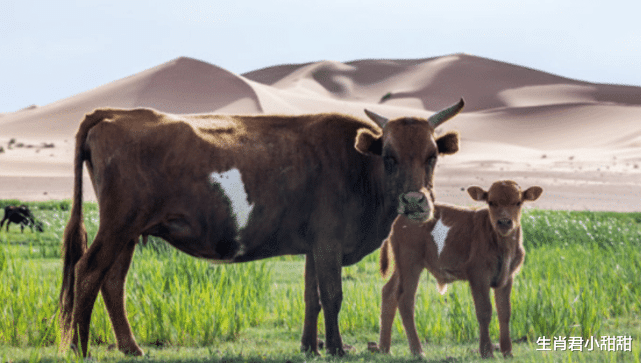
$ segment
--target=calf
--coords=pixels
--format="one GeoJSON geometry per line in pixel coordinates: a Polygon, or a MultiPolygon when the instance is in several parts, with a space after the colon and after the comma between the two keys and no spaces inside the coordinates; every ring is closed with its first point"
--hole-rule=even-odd
{"type": "Polygon", "coordinates": [[[0,229],[3,226],[5,221],[7,221],[6,229],[8,233],[10,223],[20,224],[21,230],[23,234],[25,226],[29,226],[33,232],[34,226],[38,232],[43,232],[42,223],[38,221],[36,221],[33,215],[27,206],[22,205],[17,207],[15,206],[6,206],[4,210],[5,214],[4,217],[0,223],[0,229]]]}
{"type": "Polygon", "coordinates": [[[478,186],[471,186],[467,190],[472,199],[486,202],[490,207],[476,210],[435,203],[434,219],[423,223],[413,221],[401,215],[396,219],[390,235],[383,245],[380,256],[381,271],[384,277],[389,269],[389,246],[391,245],[396,267],[391,279],[384,286],[382,292],[381,325],[379,345],[382,352],[389,353],[393,320],[398,306],[412,354],[422,355],[422,347],[417,334],[414,319],[414,300],[421,272],[425,267],[436,278],[440,294],[444,294],[448,283],[458,280],[469,281],[475,305],[480,332],[480,353],[483,358],[493,357],[493,347],[489,335],[489,325],[492,315],[492,308],[489,291],[493,287],[500,328],[500,349],[504,356],[511,356],[511,346],[509,323],[511,311],[510,298],[513,279],[523,262],[525,253],[523,246],[520,220],[522,202],[538,200],[543,188],[535,186],[523,191],[512,181],[497,181],[487,192],[478,186]]]}

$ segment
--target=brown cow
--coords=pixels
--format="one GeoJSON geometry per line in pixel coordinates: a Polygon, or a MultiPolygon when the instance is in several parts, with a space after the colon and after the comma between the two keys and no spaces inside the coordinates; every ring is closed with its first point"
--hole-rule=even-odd
{"type": "Polygon", "coordinates": [[[98,293],[102,293],[121,352],[137,355],[144,354],[135,340],[126,316],[124,301],[125,280],[139,236],[159,236],[180,250],[197,257],[228,262],[243,262],[287,254],[305,254],[305,319],[302,338],[302,349],[318,354],[317,321],[321,306],[324,311],[327,351],[331,354],[344,355],[338,324],[338,317],[342,299],[341,266],[353,264],[382,245],[398,212],[418,220],[431,219],[433,206],[432,180],[438,154],[452,154],[458,150],[458,134],[451,132],[435,138],[434,128],[457,114],[465,104],[461,101],[427,118],[402,118],[391,120],[367,111],[377,124],[340,114],[277,116],[172,115],[148,109],[99,109],[86,116],[77,133],[73,208],[64,236],[63,253],[64,262],[60,304],[64,345],[80,346],[86,357],[91,313],[98,293]],[[89,249],[82,214],[82,169],[85,161],[99,202],[100,227],[89,249]]]}
{"type": "Polygon", "coordinates": [[[537,185],[522,192],[514,181],[498,181],[493,184],[488,192],[477,186],[469,187],[467,191],[474,200],[487,202],[489,208],[475,210],[437,203],[433,220],[418,224],[400,215],[395,222],[389,238],[384,242],[380,257],[381,271],[385,277],[389,266],[389,245],[391,245],[396,268],[391,278],[384,286],[382,292],[381,323],[379,343],[380,350],[386,353],[390,350],[392,323],[398,306],[412,354],[419,355],[423,353],[414,322],[414,300],[421,272],[425,268],[436,278],[441,294],[445,293],[448,283],[458,280],[469,281],[475,305],[480,332],[480,352],[483,358],[493,357],[492,344],[489,335],[489,325],[492,315],[492,308],[489,291],[493,287],[500,328],[500,349],[504,356],[511,356],[511,343],[509,329],[511,309],[510,298],[513,279],[524,259],[525,252],[523,246],[520,220],[522,202],[537,200],[543,191],[537,185]]]}

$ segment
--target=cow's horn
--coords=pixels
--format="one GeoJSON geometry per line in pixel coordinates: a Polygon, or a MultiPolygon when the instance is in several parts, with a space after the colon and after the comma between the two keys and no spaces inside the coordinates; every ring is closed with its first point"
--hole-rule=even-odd
{"type": "Polygon", "coordinates": [[[377,123],[381,128],[384,128],[387,123],[390,120],[374,112],[364,109],[364,111],[370,119],[377,123]]]}
{"type": "Polygon", "coordinates": [[[464,101],[462,97],[459,102],[456,104],[440,111],[436,113],[428,118],[428,122],[435,128],[456,115],[461,111],[464,106],[464,101]]]}

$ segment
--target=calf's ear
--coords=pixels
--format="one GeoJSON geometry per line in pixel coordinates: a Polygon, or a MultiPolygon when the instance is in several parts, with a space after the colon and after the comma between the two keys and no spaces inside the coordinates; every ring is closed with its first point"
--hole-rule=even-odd
{"type": "Polygon", "coordinates": [[[481,188],[482,187],[474,186],[470,186],[467,190],[468,193],[471,197],[473,199],[476,201],[487,201],[488,193],[481,188]]]}
{"type": "Polygon", "coordinates": [[[436,141],[439,153],[440,154],[450,155],[456,153],[459,149],[459,135],[456,131],[451,131],[439,137],[436,141]]]}
{"type": "Polygon", "coordinates": [[[376,136],[372,131],[363,128],[359,130],[356,137],[355,146],[356,150],[361,153],[367,155],[382,155],[382,136],[376,136]]]}
{"type": "Polygon", "coordinates": [[[523,193],[523,200],[526,201],[534,201],[538,199],[541,195],[543,191],[541,187],[535,186],[529,188],[524,192],[523,193]]]}

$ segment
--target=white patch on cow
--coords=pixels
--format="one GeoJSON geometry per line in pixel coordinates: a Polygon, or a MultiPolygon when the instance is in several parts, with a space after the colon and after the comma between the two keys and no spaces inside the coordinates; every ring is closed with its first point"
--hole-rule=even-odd
{"type": "Polygon", "coordinates": [[[253,204],[248,204],[248,196],[246,192],[245,186],[242,180],[242,176],[239,170],[234,168],[222,173],[214,172],[210,173],[209,180],[211,184],[215,183],[219,184],[221,188],[231,203],[231,211],[236,217],[237,222],[240,228],[245,227],[248,221],[249,216],[253,208],[253,204]]]}
{"type": "Polygon", "coordinates": [[[439,219],[432,230],[431,234],[435,243],[437,247],[439,257],[445,245],[445,244],[450,227],[444,225],[441,219],[439,219]]]}
{"type": "Polygon", "coordinates": [[[446,293],[448,286],[448,284],[446,283],[441,283],[439,282],[437,287],[438,291],[441,295],[444,295],[446,293]]]}

